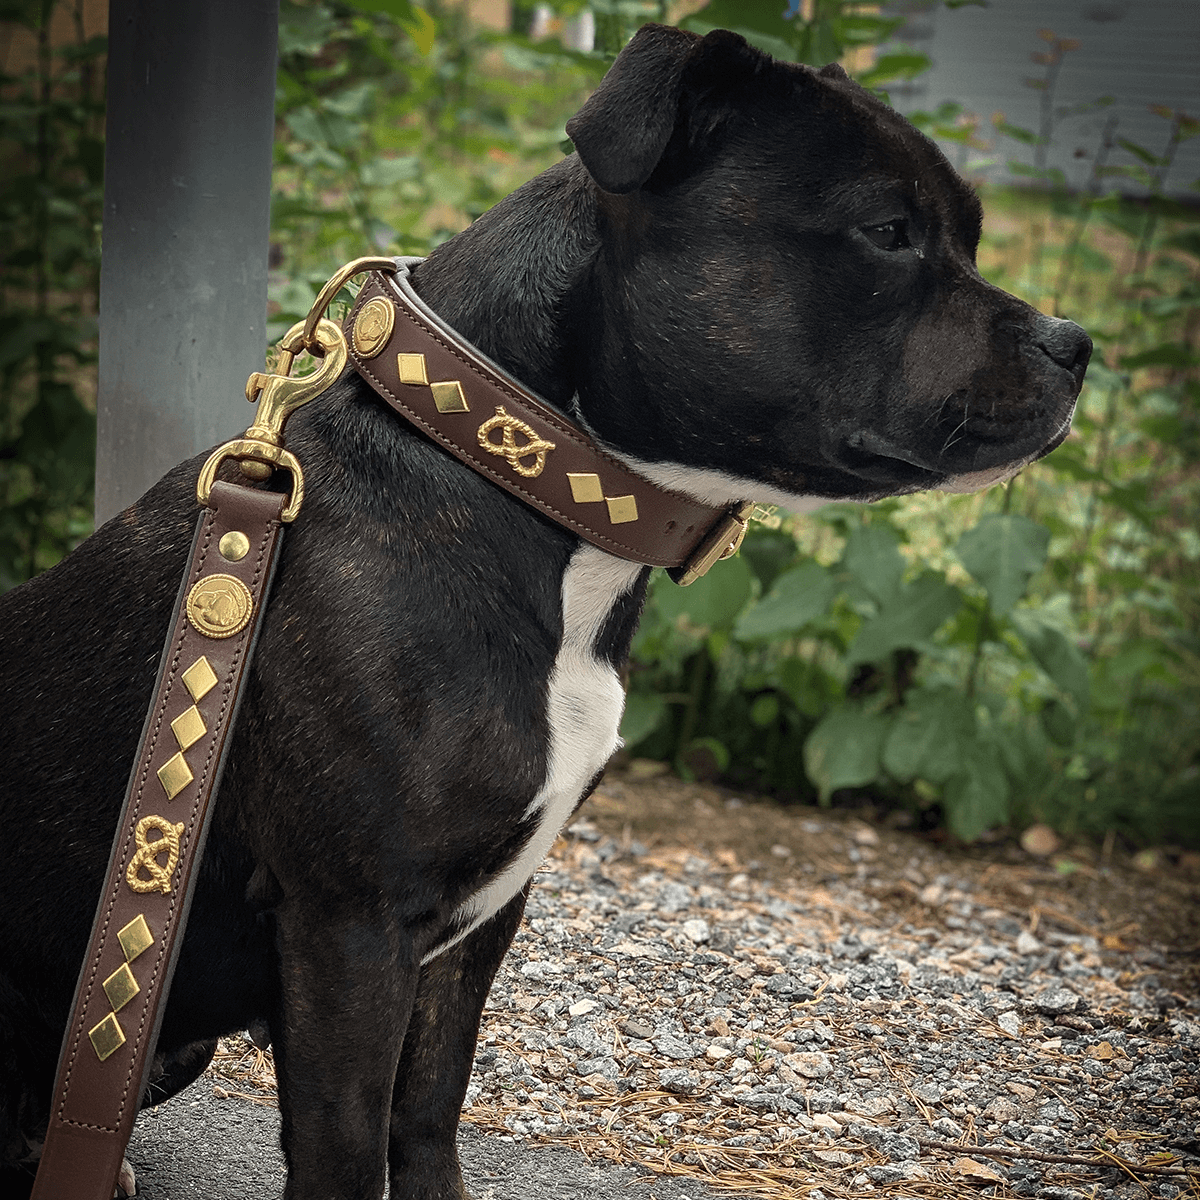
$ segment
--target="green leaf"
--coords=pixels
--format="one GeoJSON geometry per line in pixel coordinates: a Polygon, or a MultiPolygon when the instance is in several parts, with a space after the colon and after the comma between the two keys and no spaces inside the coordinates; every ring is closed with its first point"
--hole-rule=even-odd
{"type": "Polygon", "coordinates": [[[1124,149],[1133,154],[1148,166],[1161,166],[1164,160],[1159,156],[1154,154],[1141,145],[1126,138],[1118,138],[1116,143],[1124,149]]]}
{"type": "Polygon", "coordinates": [[[382,156],[363,165],[361,172],[362,183],[367,186],[378,186],[389,187],[420,176],[420,158],[416,154],[397,157],[388,157],[382,156]]]}
{"type": "Polygon", "coordinates": [[[1073,698],[1081,714],[1087,710],[1090,692],[1088,665],[1082,653],[1060,629],[1041,620],[1035,611],[1024,610],[1012,613],[1013,625],[1034,659],[1056,685],[1073,698]]]}
{"type": "Polygon", "coordinates": [[[1069,708],[1059,700],[1052,698],[1040,710],[1039,717],[1046,734],[1053,743],[1063,749],[1068,749],[1074,745],[1077,732],[1077,722],[1069,708]]]}
{"type": "Polygon", "coordinates": [[[878,661],[897,649],[916,647],[927,641],[942,624],[957,612],[962,602],[962,594],[935,571],[927,571],[892,597],[876,616],[865,621],[847,650],[846,659],[849,664],[878,661]]]}
{"type": "Polygon", "coordinates": [[[990,514],[960,538],[955,548],[957,555],[971,575],[986,588],[993,613],[998,616],[1009,613],[1024,593],[1031,577],[1045,564],[1050,534],[1045,527],[1022,516],[990,514]]]}
{"type": "Polygon", "coordinates": [[[779,575],[765,598],[741,614],[733,631],[738,639],[773,638],[793,633],[820,617],[828,610],[836,591],[836,584],[830,572],[814,560],[809,560],[779,575]]]}
{"type": "Polygon", "coordinates": [[[847,571],[882,605],[899,592],[905,565],[904,559],[898,548],[899,536],[892,527],[882,522],[852,526],[848,532],[840,566],[847,571]]]}
{"type": "Polygon", "coordinates": [[[414,7],[409,0],[346,0],[348,6],[362,12],[388,15],[400,23],[408,22],[414,19],[414,7]]]}
{"type": "Polygon", "coordinates": [[[789,6],[785,0],[711,0],[694,16],[711,28],[725,28],[741,32],[747,30],[768,35],[789,44],[794,36],[796,20],[784,18],[789,6]]]}
{"type": "Polygon", "coordinates": [[[947,782],[942,795],[942,804],[948,827],[953,834],[965,842],[972,842],[989,829],[1006,822],[1009,815],[1010,788],[997,748],[989,743],[976,742],[974,756],[963,773],[954,776],[947,782]]]}
{"type": "Polygon", "coordinates": [[[889,729],[889,719],[883,715],[866,712],[856,706],[847,704],[834,709],[825,716],[811,732],[804,745],[804,761],[807,774],[816,787],[822,804],[827,804],[832,793],[840,788],[865,785],[874,782],[880,774],[882,748],[889,729]]]}
{"type": "Polygon", "coordinates": [[[776,684],[792,701],[798,710],[809,718],[816,718],[826,710],[829,705],[831,695],[836,694],[837,686],[831,677],[815,664],[799,656],[785,658],[777,667],[775,673],[776,684]]]}
{"type": "Polygon", "coordinates": [[[735,619],[752,595],[752,575],[748,564],[738,555],[731,559],[716,563],[708,573],[687,587],[658,587],[655,592],[655,601],[662,615],[670,621],[685,613],[692,624],[713,631],[732,628],[735,619]]]}
{"type": "Polygon", "coordinates": [[[632,692],[627,696],[625,707],[620,726],[620,735],[627,746],[633,747],[656,730],[668,711],[667,703],[661,694],[632,692]]]}
{"type": "Polygon", "coordinates": [[[779,699],[775,693],[765,693],[756,697],[750,707],[749,715],[751,723],[760,728],[767,728],[775,724],[778,719],[780,710],[779,699]]]}
{"type": "Polygon", "coordinates": [[[745,24],[727,23],[713,23],[709,18],[706,10],[700,14],[683,21],[681,26],[689,31],[704,35],[716,29],[727,29],[743,37],[750,45],[782,61],[796,61],[796,53],[791,41],[781,37],[777,37],[745,24]]]}
{"type": "Polygon", "coordinates": [[[413,15],[411,20],[401,20],[400,23],[414,43],[421,54],[427,56],[431,53],[435,41],[437,29],[436,22],[429,12],[419,6],[413,5],[411,10],[413,15]]]}
{"type": "Polygon", "coordinates": [[[939,785],[963,770],[965,761],[975,740],[976,720],[972,707],[959,692],[944,688],[936,690],[919,690],[909,693],[909,698],[895,718],[882,750],[882,764],[895,779],[906,784],[917,777],[939,785]]]}
{"type": "Polygon", "coordinates": [[[1121,356],[1120,365],[1127,369],[1133,369],[1154,366],[1163,366],[1177,368],[1186,368],[1196,365],[1200,358],[1189,350],[1186,345],[1180,342],[1168,342],[1135,354],[1121,356]]]}
{"type": "Polygon", "coordinates": [[[876,87],[883,83],[898,79],[910,80],[925,71],[931,64],[929,58],[923,54],[897,54],[881,55],[871,67],[856,76],[858,82],[865,87],[876,87]]]}

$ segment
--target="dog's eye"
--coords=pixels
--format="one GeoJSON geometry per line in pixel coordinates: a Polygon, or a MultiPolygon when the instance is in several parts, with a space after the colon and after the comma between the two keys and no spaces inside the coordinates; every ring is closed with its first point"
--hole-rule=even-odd
{"type": "Polygon", "coordinates": [[[879,248],[888,251],[895,251],[911,247],[907,231],[907,221],[894,221],[879,225],[863,227],[862,232],[879,248]]]}

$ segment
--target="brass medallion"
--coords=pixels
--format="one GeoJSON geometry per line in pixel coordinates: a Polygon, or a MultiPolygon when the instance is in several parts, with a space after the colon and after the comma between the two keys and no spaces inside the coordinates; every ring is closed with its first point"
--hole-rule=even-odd
{"type": "Polygon", "coordinates": [[[483,423],[477,431],[479,445],[489,453],[504,457],[515,472],[523,477],[532,478],[539,476],[544,468],[547,453],[555,449],[555,444],[540,438],[531,426],[508,413],[503,406],[497,406],[495,415],[483,423]],[[490,435],[495,428],[502,431],[500,443],[492,441],[490,435]],[[518,444],[514,438],[518,434],[527,440],[518,444]],[[534,458],[533,463],[524,463],[525,458],[534,458]]]}
{"type": "Polygon", "coordinates": [[[394,326],[394,308],[383,297],[375,297],[362,307],[356,317],[353,329],[353,339],[355,348],[361,357],[370,359],[378,354],[388,342],[394,326]]]}
{"type": "Polygon", "coordinates": [[[191,625],[202,635],[215,639],[229,638],[242,631],[249,622],[253,609],[253,599],[249,590],[241,580],[226,574],[213,574],[200,579],[190,590],[186,604],[187,617],[191,625]]]}

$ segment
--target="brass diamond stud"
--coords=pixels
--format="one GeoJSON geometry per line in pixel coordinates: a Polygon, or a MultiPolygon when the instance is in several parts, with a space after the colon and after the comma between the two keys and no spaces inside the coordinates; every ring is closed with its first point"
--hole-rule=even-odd
{"type": "Polygon", "coordinates": [[[155,943],[144,916],[140,914],[116,933],[127,961],[131,962],[155,943]]]}
{"type": "Polygon", "coordinates": [[[441,413],[470,412],[469,407],[462,387],[458,380],[435,382],[430,385],[436,408],[441,413]]]}
{"type": "Polygon", "coordinates": [[[419,353],[398,353],[398,368],[400,381],[405,384],[420,385],[428,385],[428,380],[424,355],[419,353]]]}
{"type": "Polygon", "coordinates": [[[182,680],[194,701],[200,701],[219,680],[205,656],[200,656],[182,675],[182,680]]]}
{"type": "Polygon", "coordinates": [[[103,988],[115,1012],[119,1010],[139,993],[140,988],[128,964],[123,962],[120,967],[102,983],[103,988]]]}
{"type": "Polygon", "coordinates": [[[603,501],[604,497],[600,477],[593,473],[567,473],[567,475],[573,498],[576,503],[591,503],[603,501]]]}
{"type": "Polygon", "coordinates": [[[171,723],[171,727],[181,751],[186,751],[208,732],[197,706],[192,705],[171,723]]]}
{"type": "Polygon", "coordinates": [[[88,1033],[89,1038],[100,1061],[104,1061],[125,1043],[126,1037],[114,1013],[110,1013],[88,1033]]]}
{"type": "Polygon", "coordinates": [[[174,798],[193,780],[193,774],[182,753],[177,753],[162,767],[158,770],[157,774],[169,800],[174,798]]]}
{"type": "Polygon", "coordinates": [[[610,522],[616,524],[632,522],[638,520],[638,514],[636,500],[632,494],[618,497],[606,497],[610,522]]]}

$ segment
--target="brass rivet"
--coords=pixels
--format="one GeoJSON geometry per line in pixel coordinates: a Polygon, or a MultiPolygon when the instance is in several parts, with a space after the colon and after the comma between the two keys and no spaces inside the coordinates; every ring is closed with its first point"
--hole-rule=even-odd
{"type": "Polygon", "coordinates": [[[223,535],[220,540],[218,546],[219,551],[223,558],[231,562],[241,561],[250,550],[250,540],[242,531],[230,531],[223,535]]]}
{"type": "Polygon", "coordinates": [[[182,753],[177,753],[156,772],[169,800],[174,798],[193,780],[193,774],[182,753]]]}
{"type": "Polygon", "coordinates": [[[192,705],[171,722],[171,727],[181,751],[186,751],[207,733],[206,725],[197,707],[192,705]]]}

